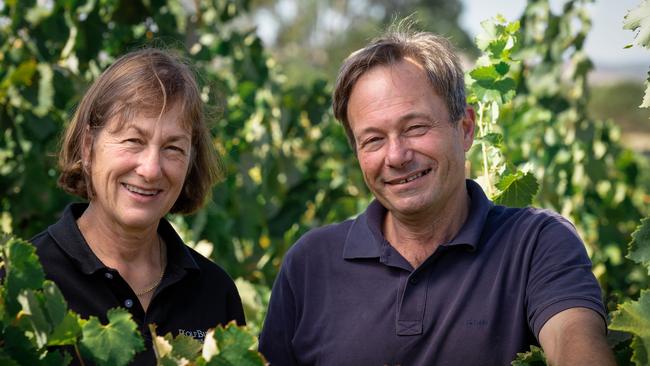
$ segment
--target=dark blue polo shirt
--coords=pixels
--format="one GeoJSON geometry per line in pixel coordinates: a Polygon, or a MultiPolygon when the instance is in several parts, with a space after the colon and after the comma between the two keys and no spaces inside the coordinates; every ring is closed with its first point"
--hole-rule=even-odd
{"type": "Polygon", "coordinates": [[[472,204],[469,215],[456,237],[439,248],[416,270],[384,239],[381,228],[386,209],[376,200],[358,218],[311,231],[301,238],[288,252],[273,288],[268,314],[260,339],[260,350],[273,365],[508,365],[518,352],[527,351],[530,344],[538,344],[536,337],[546,321],[560,311],[575,307],[590,308],[605,317],[599,286],[591,271],[591,264],[582,242],[569,222],[556,213],[532,208],[517,209],[493,205],[474,181],[466,181],[472,204]]]}
{"type": "MultiPolygon", "coordinates": [[[[184,244],[167,220],[161,219],[157,231],[165,242],[167,250],[167,264],[162,281],[155,291],[146,313],[135,294],[117,270],[105,266],[90,249],[76,223],[88,204],[71,204],[65,210],[61,219],[31,240],[35,245],[47,278],[55,282],[60,289],[70,308],[85,318],[96,315],[102,323],[107,323],[106,314],[110,308],[125,307],[132,315],[145,342],[145,351],[138,353],[131,364],[138,365],[155,365],[156,361],[151,344],[151,334],[147,325],[152,323],[157,325],[157,333],[162,336],[168,333],[175,335],[182,333],[202,341],[208,329],[235,320],[240,324],[244,324],[244,315],[241,301],[234,283],[224,270],[184,244]]],[[[75,358],[73,365],[79,364],[75,358]]]]}

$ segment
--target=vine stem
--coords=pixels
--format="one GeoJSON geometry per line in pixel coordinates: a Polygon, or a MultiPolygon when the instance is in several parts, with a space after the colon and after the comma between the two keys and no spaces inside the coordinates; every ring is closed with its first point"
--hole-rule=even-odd
{"type": "MultiPolygon", "coordinates": [[[[489,173],[489,164],[487,154],[487,145],[483,139],[481,142],[481,146],[483,161],[483,166],[484,174],[487,184],[488,195],[490,198],[493,194],[492,184],[489,173]]],[[[478,104],[479,108],[478,113],[478,119],[479,133],[481,138],[485,137],[487,133],[487,127],[484,120],[484,111],[485,107],[483,103],[479,102],[478,104]]]]}
{"type": "Polygon", "coordinates": [[[81,366],[85,366],[85,364],[82,357],[81,357],[79,349],[77,344],[75,342],[74,347],[74,349],[77,357],[81,366]]]}

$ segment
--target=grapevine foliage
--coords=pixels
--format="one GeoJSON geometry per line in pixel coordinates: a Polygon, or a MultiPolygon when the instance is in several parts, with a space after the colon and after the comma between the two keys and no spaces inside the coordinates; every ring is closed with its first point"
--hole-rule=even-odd
{"type": "MultiPolygon", "coordinates": [[[[632,360],[637,365],[648,365],[650,361],[648,356],[650,351],[650,289],[643,290],[637,301],[628,301],[619,305],[617,310],[611,314],[612,320],[609,329],[628,332],[634,335],[631,345],[633,351],[632,360]]],[[[637,229],[632,235],[633,240],[629,243],[629,249],[628,258],[638,263],[642,263],[650,272],[650,218],[645,218],[641,223],[637,229]]]]}
{"type": "MultiPolygon", "coordinates": [[[[83,319],[69,309],[57,286],[53,282],[44,279],[43,271],[33,246],[28,242],[4,235],[0,240],[0,259],[6,274],[0,288],[0,365],[68,365],[75,357],[90,360],[97,365],[115,366],[128,365],[135,355],[144,349],[144,343],[128,310],[118,308],[109,310],[107,314],[108,324],[102,324],[97,317],[92,316],[88,319],[83,319]]],[[[154,339],[153,343],[158,362],[163,365],[185,365],[189,362],[196,365],[228,365],[261,366],[265,364],[263,357],[255,350],[256,338],[245,328],[239,327],[233,322],[224,327],[220,326],[207,333],[205,347],[199,342],[185,335],[174,337],[168,334],[163,337],[155,335],[155,325],[150,325],[154,339]]]]}
{"type": "MultiPolygon", "coordinates": [[[[637,44],[643,47],[650,48],[650,2],[644,0],[637,8],[629,10],[625,18],[624,25],[624,29],[632,30],[636,32],[635,40],[637,44]]],[[[639,107],[646,108],[650,108],[650,75],[646,83],[646,91],[642,103],[639,107]]]]}
{"type": "Polygon", "coordinates": [[[108,312],[109,323],[103,326],[95,316],[86,320],[69,311],[62,295],[54,283],[44,279],[43,271],[33,246],[22,240],[5,236],[0,239],[1,258],[6,275],[0,287],[0,304],[4,305],[0,312],[0,332],[2,343],[0,350],[0,359],[8,363],[36,365],[65,365],[82,353],[85,358],[91,360],[98,365],[127,365],[137,352],[143,349],[143,341],[129,312],[123,309],[114,309],[108,312]],[[52,346],[67,346],[58,349],[52,346]]]}

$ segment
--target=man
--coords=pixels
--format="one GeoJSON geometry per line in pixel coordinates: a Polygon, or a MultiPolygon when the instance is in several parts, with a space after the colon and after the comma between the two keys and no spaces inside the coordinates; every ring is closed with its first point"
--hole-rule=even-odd
{"type": "Polygon", "coordinates": [[[475,125],[473,111],[466,106],[463,73],[453,49],[445,39],[426,33],[391,33],[349,56],[342,66],[334,92],[334,113],[344,126],[367,185],[376,198],[358,218],[310,231],[288,251],[273,289],[267,318],[260,339],[260,351],[275,365],[506,365],[532,344],[541,344],[552,365],[609,365],[615,363],[605,340],[606,324],[599,286],[590,270],[591,264],[573,225],[553,212],[531,208],[517,209],[494,205],[475,182],[465,179],[465,154],[472,145],[475,125]]]}

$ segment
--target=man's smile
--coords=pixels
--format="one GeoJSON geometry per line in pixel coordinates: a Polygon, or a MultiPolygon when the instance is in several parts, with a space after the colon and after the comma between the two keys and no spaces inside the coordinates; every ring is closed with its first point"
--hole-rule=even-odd
{"type": "Polygon", "coordinates": [[[393,185],[403,184],[407,183],[424,176],[428,174],[433,169],[429,168],[412,174],[407,176],[385,181],[386,184],[393,185]]]}

